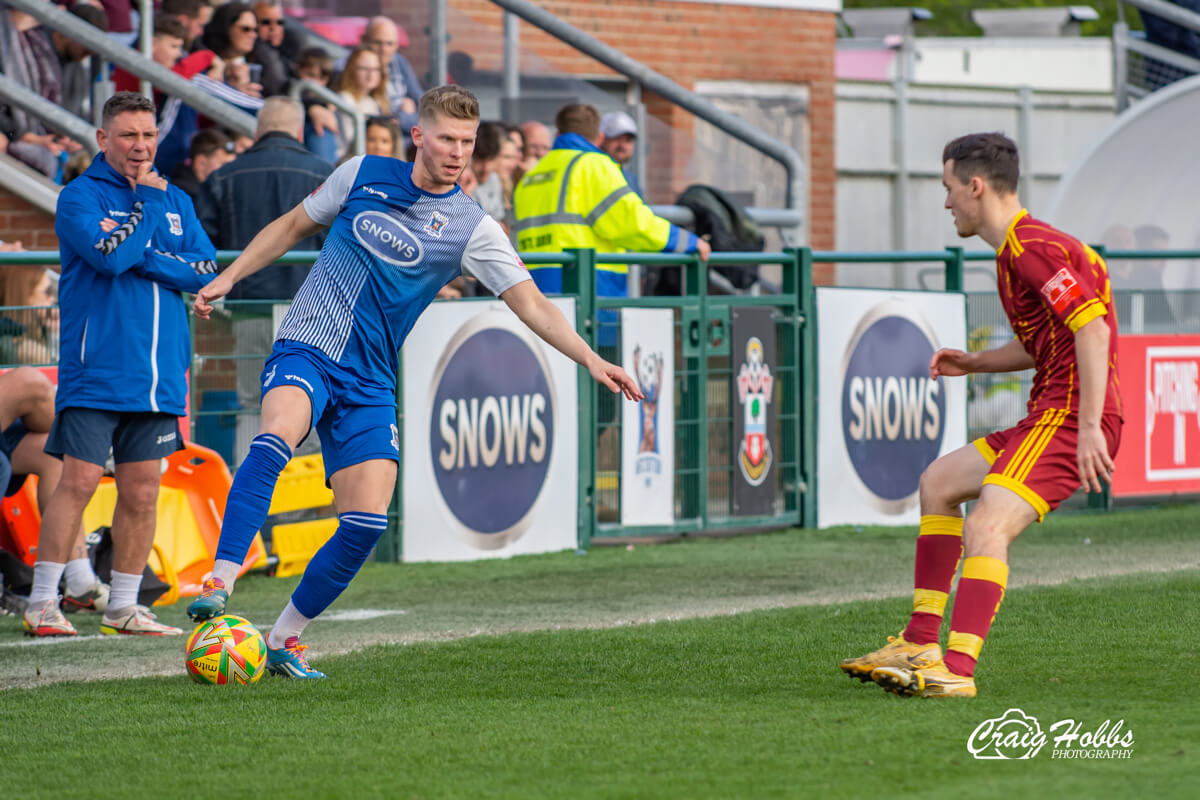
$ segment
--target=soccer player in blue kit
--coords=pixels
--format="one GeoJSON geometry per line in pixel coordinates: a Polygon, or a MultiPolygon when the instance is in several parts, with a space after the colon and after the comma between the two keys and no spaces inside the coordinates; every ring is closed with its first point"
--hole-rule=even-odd
{"type": "Polygon", "coordinates": [[[260,231],[230,267],[198,293],[193,307],[197,316],[208,319],[214,303],[239,280],[273,263],[296,243],[327,225],[330,232],[317,260],[285,318],[263,372],[262,427],[236,475],[228,499],[212,576],[186,612],[195,622],[222,614],[254,535],[265,522],[277,477],[313,426],[321,439],[327,477],[339,514],[339,526],[333,537],[314,555],[289,602],[268,635],[268,669],[275,674],[297,678],[324,678],[306,661],[298,638],[308,623],[326,609],[356,575],[387,525],[386,511],[395,486],[399,456],[395,404],[398,351],[414,323],[442,286],[468,271],[506,303],[539,337],[585,368],[601,385],[634,401],[643,398],[634,379],[590,349],[558,309],[538,290],[497,222],[458,189],[457,180],[471,158],[479,120],[478,100],[459,86],[442,86],[429,91],[420,100],[418,125],[411,130],[418,154],[411,164],[380,156],[359,156],[346,161],[304,202],[260,231]]]}

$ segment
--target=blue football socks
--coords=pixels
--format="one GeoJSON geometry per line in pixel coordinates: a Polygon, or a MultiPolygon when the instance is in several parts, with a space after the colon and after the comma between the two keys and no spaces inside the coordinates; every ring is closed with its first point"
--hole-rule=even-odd
{"type": "Polygon", "coordinates": [[[318,551],[309,563],[300,582],[292,596],[292,604],[305,617],[312,619],[324,611],[344,590],[362,566],[387,526],[387,516],[360,512],[348,512],[339,515],[339,526],[336,532],[318,551]]]}
{"type": "Polygon", "coordinates": [[[235,475],[226,505],[219,543],[215,558],[241,564],[244,560],[255,535],[265,523],[276,483],[280,474],[292,456],[292,450],[283,439],[273,434],[261,434],[252,439],[247,456],[235,475]]]}

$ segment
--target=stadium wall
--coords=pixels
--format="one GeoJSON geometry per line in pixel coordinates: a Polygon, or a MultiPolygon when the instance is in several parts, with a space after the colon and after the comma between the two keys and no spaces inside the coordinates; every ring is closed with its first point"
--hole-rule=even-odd
{"type": "MultiPolygon", "coordinates": [[[[806,227],[810,246],[829,250],[835,245],[834,76],[836,21],[835,13],[704,2],[691,3],[660,0],[543,0],[537,3],[549,12],[692,90],[700,83],[742,82],[806,88],[808,125],[803,151],[810,185],[809,214],[806,227]]],[[[697,135],[695,118],[660,98],[644,96],[648,114],[670,128],[669,141],[654,142],[653,153],[669,153],[671,157],[651,160],[644,186],[651,202],[670,202],[693,179],[689,173],[697,135]]],[[[450,50],[469,53],[477,70],[502,70],[503,11],[488,0],[453,0],[448,24],[450,50]]],[[[615,77],[608,68],[523,22],[519,28],[523,72],[528,72],[530,60],[543,62],[562,74],[590,78],[615,77]]],[[[381,11],[405,27],[411,42],[405,53],[421,75],[429,61],[429,4],[398,0],[381,0],[381,11]]],[[[781,199],[784,171],[776,167],[770,175],[754,176],[752,183],[778,183],[781,199]]]]}
{"type": "Polygon", "coordinates": [[[0,241],[21,241],[27,250],[58,250],[58,241],[53,228],[54,221],[53,216],[32,205],[20,197],[13,194],[6,188],[0,188],[0,241]]]}

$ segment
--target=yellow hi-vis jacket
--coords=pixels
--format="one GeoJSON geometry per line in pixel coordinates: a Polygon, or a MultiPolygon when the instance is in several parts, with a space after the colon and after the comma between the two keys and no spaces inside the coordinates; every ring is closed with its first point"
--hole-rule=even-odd
{"type": "MultiPolygon", "coordinates": [[[[631,188],[616,161],[577,134],[559,135],[553,148],[522,178],[514,192],[515,235],[519,252],[560,252],[568,248],[591,248],[603,254],[632,251],[695,253],[697,238],[655,214],[631,188]]],[[[627,296],[625,264],[597,264],[597,295],[602,296],[627,296]]],[[[561,292],[561,267],[554,265],[529,265],[530,273],[543,293],[561,292]]]]}

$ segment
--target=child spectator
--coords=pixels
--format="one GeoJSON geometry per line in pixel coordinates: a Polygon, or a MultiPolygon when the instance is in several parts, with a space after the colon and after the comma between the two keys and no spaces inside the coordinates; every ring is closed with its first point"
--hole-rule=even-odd
{"type": "MultiPolygon", "coordinates": [[[[332,164],[338,160],[338,126],[336,110],[308,91],[300,95],[306,110],[304,141],[306,149],[332,164]]],[[[333,59],[322,47],[311,47],[303,49],[299,56],[297,67],[299,77],[328,88],[333,71],[333,59]]]]}
{"type": "Polygon", "coordinates": [[[403,160],[402,139],[398,123],[393,117],[376,116],[368,119],[366,125],[366,154],[385,156],[403,160]]]}

